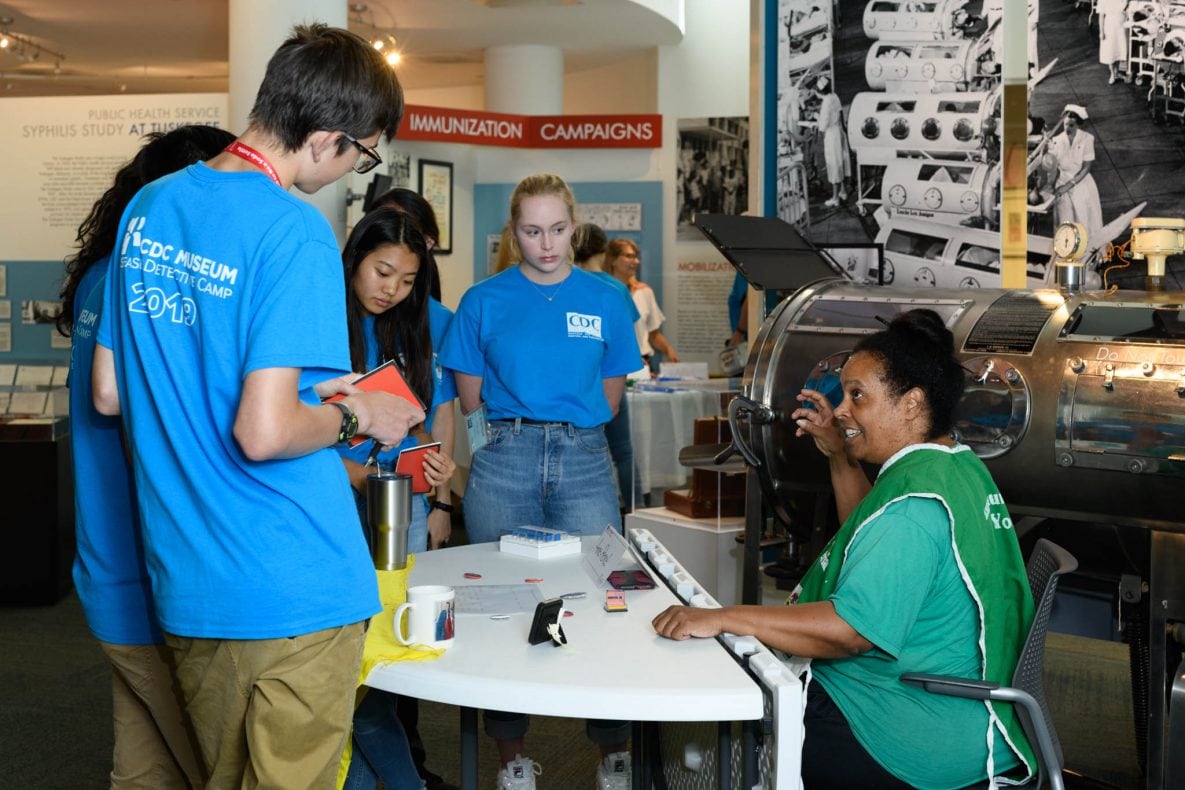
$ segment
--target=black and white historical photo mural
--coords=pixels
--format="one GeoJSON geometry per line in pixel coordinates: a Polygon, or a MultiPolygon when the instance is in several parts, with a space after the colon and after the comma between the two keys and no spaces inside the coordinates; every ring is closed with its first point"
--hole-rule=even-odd
{"type": "MultiPolygon", "coordinates": [[[[864,4],[823,0],[777,0],[775,74],[776,116],[775,195],[777,216],[797,226],[808,239],[821,246],[875,242],[884,246],[884,284],[980,288],[1000,284],[1001,34],[1003,0],[872,0],[864,4]]],[[[1029,13],[1030,57],[1038,71],[1035,23],[1039,12],[1034,4],[1029,13]]],[[[1048,254],[1030,269],[1030,284],[1040,284],[1048,254]]]]}
{"type": "Polygon", "coordinates": [[[748,206],[749,124],[748,117],[714,117],[710,118],[687,118],[678,120],[677,196],[677,238],[682,241],[702,240],[702,235],[691,223],[695,213],[741,214],[748,206]]]}
{"type": "MultiPolygon", "coordinates": [[[[1146,264],[1132,257],[1130,226],[1134,217],[1153,224],[1159,217],[1179,222],[1185,214],[1185,192],[1181,176],[1185,167],[1185,7],[1169,2],[1110,0],[1040,0],[1040,22],[1037,28],[1038,54],[1053,65],[1039,82],[1030,82],[1030,148],[1029,161],[1030,251],[1034,236],[1048,237],[1058,222],[1076,222],[1085,230],[1088,268],[1087,286],[1143,289],[1146,264]]],[[[1164,286],[1171,289],[1185,288],[1185,266],[1177,255],[1167,260],[1164,286]]]]}
{"type": "MultiPolygon", "coordinates": [[[[1003,0],[869,0],[863,3],[828,0],[769,0],[767,17],[767,128],[772,129],[765,167],[773,193],[766,210],[789,222],[819,246],[874,242],[884,245],[885,284],[980,287],[1000,285],[1001,79],[1003,0]]],[[[1076,222],[1085,238],[1086,287],[1143,288],[1146,267],[1132,256],[1130,222],[1185,217],[1185,191],[1179,186],[1185,151],[1185,6],[1156,0],[1029,0],[1027,7],[1009,3],[1008,13],[1027,13],[1029,65],[1028,170],[1028,285],[1036,287],[1051,281],[1052,238],[1059,223],[1076,222]]],[[[1185,266],[1177,255],[1168,259],[1164,287],[1185,288],[1185,266]]]]}

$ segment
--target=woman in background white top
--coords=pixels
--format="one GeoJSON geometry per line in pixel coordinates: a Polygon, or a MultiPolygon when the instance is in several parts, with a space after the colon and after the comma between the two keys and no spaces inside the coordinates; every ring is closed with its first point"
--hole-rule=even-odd
{"type": "Polygon", "coordinates": [[[610,241],[605,253],[604,269],[628,287],[640,315],[635,324],[637,340],[645,367],[649,367],[651,357],[656,352],[662,353],[670,362],[678,362],[679,358],[675,349],[659,329],[666,319],[658,305],[654,290],[637,278],[637,272],[640,266],[640,255],[637,245],[629,239],[620,238],[610,241]]]}

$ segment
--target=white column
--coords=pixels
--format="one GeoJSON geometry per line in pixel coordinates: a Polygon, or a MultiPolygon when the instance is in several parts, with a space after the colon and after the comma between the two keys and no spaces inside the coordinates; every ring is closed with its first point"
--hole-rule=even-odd
{"type": "Polygon", "coordinates": [[[560,48],[543,45],[511,45],[485,49],[485,107],[487,111],[527,115],[563,115],[564,55],[560,48]]]}
{"type": "MultiPolygon", "coordinates": [[[[247,119],[266,70],[267,63],[276,49],[290,34],[294,25],[320,22],[336,27],[347,28],[347,3],[342,0],[229,0],[229,131],[240,135],[247,127],[247,119]]],[[[305,195],[297,190],[293,192],[321,210],[328,220],[340,244],[344,242],[346,215],[345,196],[348,178],[344,178],[321,189],[314,195],[305,195]]]]}

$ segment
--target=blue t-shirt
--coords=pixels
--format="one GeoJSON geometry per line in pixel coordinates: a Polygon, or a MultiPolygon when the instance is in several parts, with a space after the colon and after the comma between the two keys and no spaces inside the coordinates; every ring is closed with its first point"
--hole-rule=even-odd
{"type": "Polygon", "coordinates": [[[614,286],[621,294],[626,301],[632,321],[635,322],[642,316],[627,286],[615,277],[607,272],[590,272],[590,273],[614,286]]]}
{"type": "MultiPolygon", "coordinates": [[[[735,275],[731,289],[727,298],[730,326],[730,331],[736,331],[740,318],[748,288],[748,282],[738,271],[735,275]]],[[[770,289],[764,289],[764,315],[768,316],[777,305],[777,291],[770,289]]]]}
{"type": "Polygon", "coordinates": [[[129,434],[148,565],[160,625],[167,633],[202,638],[255,639],[291,636],[364,620],[379,610],[376,576],[360,529],[345,469],[329,447],[297,458],[252,461],[244,455],[232,433],[246,375],[262,368],[298,368],[300,400],[313,406],[319,402],[313,384],[349,371],[344,285],[336,242],[324,217],[312,206],[286,193],[260,172],[225,173],[197,164],[144,187],[125,211],[113,268],[109,275],[98,341],[113,350],[123,411],[129,434]]]}
{"type": "Polygon", "coordinates": [[[77,549],[72,576],[92,634],[103,642],[126,645],[149,644],[163,642],[153,609],[130,473],[121,439],[119,418],[100,415],[93,406],[91,376],[96,334],[104,295],[108,261],[98,261],[87,270],[80,281],[76,293],[69,378],[72,450],[74,467],[75,523],[77,549]]]}
{"type": "MultiPolygon", "coordinates": [[[[428,305],[431,342],[433,346],[433,361],[434,381],[432,402],[426,412],[425,430],[430,433],[436,408],[441,405],[449,403],[458,396],[452,371],[440,365],[438,351],[452,319],[452,311],[430,297],[428,305]]],[[[367,370],[372,369],[384,361],[380,352],[374,332],[374,316],[369,315],[362,318],[362,329],[364,338],[367,370]]],[[[361,463],[365,463],[373,446],[369,441],[356,446],[340,445],[334,446],[340,456],[361,463]]],[[[410,434],[401,444],[389,450],[381,452],[376,461],[389,465],[395,461],[400,450],[416,446],[420,442],[410,434]]]]}
{"type": "Polygon", "coordinates": [[[526,418],[545,421],[569,422],[580,428],[594,427],[608,422],[612,415],[603,390],[602,379],[624,375],[637,369],[640,356],[631,317],[619,292],[598,278],[576,267],[560,285],[536,286],[516,266],[472,286],[462,299],[441,350],[441,359],[446,368],[483,378],[481,392],[490,419],[526,418]]]}
{"type": "Polygon", "coordinates": [[[727,299],[730,326],[730,330],[736,331],[739,323],[741,312],[748,287],[748,282],[738,271],[734,277],[731,289],[727,299]]]}

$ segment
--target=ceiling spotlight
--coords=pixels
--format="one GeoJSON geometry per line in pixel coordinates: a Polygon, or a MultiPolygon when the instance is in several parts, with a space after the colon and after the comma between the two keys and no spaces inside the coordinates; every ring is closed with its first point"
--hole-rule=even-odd
{"type": "Polygon", "coordinates": [[[372,42],[372,46],[377,50],[382,50],[385,43],[382,38],[377,38],[372,42]]]}
{"type": "Polygon", "coordinates": [[[398,64],[401,60],[401,56],[399,52],[395,51],[390,51],[386,56],[386,60],[389,65],[394,66],[398,64]]]}
{"type": "Polygon", "coordinates": [[[0,50],[7,50],[15,54],[18,60],[22,62],[38,61],[42,53],[59,61],[65,59],[65,55],[50,49],[38,43],[32,39],[11,31],[10,27],[14,20],[8,16],[0,16],[0,50]]]}

